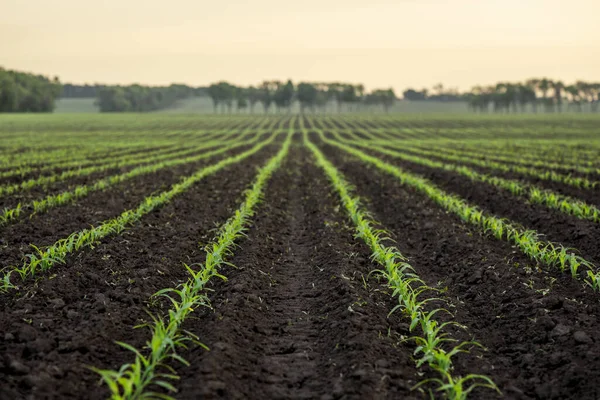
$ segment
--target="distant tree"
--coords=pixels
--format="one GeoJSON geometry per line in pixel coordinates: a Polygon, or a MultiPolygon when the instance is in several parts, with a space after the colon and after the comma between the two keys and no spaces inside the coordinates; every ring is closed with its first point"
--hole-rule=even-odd
{"type": "Polygon", "coordinates": [[[358,93],[357,88],[356,86],[350,84],[346,84],[342,86],[341,101],[344,103],[348,104],[350,108],[354,104],[358,103],[361,99],[358,93]]]}
{"type": "Polygon", "coordinates": [[[394,104],[396,100],[396,96],[392,88],[388,89],[378,89],[374,90],[369,94],[365,97],[365,102],[370,105],[378,105],[382,106],[385,112],[389,112],[389,110],[394,104]]]}
{"type": "Polygon", "coordinates": [[[300,103],[300,107],[301,113],[304,113],[307,107],[314,112],[314,108],[317,102],[317,98],[319,93],[316,86],[310,83],[300,82],[297,87],[297,98],[300,103]]]}
{"type": "Polygon", "coordinates": [[[421,91],[417,91],[413,89],[408,89],[403,92],[403,98],[407,100],[415,101],[419,101],[426,100],[427,98],[427,91],[428,90],[424,89],[421,91]]]}
{"type": "Polygon", "coordinates": [[[580,95],[580,91],[577,85],[573,84],[574,85],[569,85],[564,88],[565,92],[570,96],[570,105],[580,112],[582,111],[582,104],[580,95]]]}
{"type": "Polygon", "coordinates": [[[273,96],[273,100],[276,105],[278,109],[288,109],[289,113],[294,95],[294,86],[291,80],[288,80],[284,85],[280,82],[276,82],[277,87],[273,96]]]}
{"type": "Polygon", "coordinates": [[[246,88],[240,87],[235,87],[235,94],[236,104],[238,112],[240,112],[248,107],[248,93],[246,88]]]}
{"type": "Polygon", "coordinates": [[[248,103],[247,99],[242,97],[243,98],[238,98],[237,103],[237,108],[239,112],[247,108],[248,107],[248,103]]]}
{"type": "Polygon", "coordinates": [[[328,96],[329,98],[334,99],[337,105],[338,113],[341,113],[343,100],[343,93],[344,85],[340,83],[336,82],[332,83],[328,83],[327,86],[327,90],[328,96]]]}
{"type": "Polygon", "coordinates": [[[61,95],[62,98],[92,98],[97,96],[97,90],[103,86],[101,85],[87,85],[89,84],[80,85],[65,83],[67,84],[63,84],[63,89],[61,95]]]}
{"type": "Polygon", "coordinates": [[[133,111],[131,102],[126,96],[124,88],[120,87],[103,87],[98,90],[96,103],[102,112],[120,112],[133,111]]]}
{"type": "Polygon", "coordinates": [[[565,86],[562,81],[555,81],[550,83],[554,91],[554,101],[556,104],[557,110],[558,112],[562,112],[562,103],[563,99],[562,92],[563,91],[565,86]]]}
{"type": "Polygon", "coordinates": [[[256,103],[260,102],[261,98],[260,91],[261,90],[253,86],[249,86],[246,90],[246,96],[248,100],[249,103],[250,113],[254,113],[254,108],[256,103]]]}
{"type": "Polygon", "coordinates": [[[55,100],[59,97],[62,92],[62,86],[57,78],[51,79],[42,75],[38,75],[0,68],[0,112],[51,112],[54,108],[55,100]]]}
{"type": "Polygon", "coordinates": [[[600,83],[593,83],[592,86],[593,93],[595,94],[595,97],[592,102],[591,109],[592,112],[596,112],[599,110],[600,100],[600,83]]]}
{"type": "Polygon", "coordinates": [[[269,111],[270,106],[272,103],[274,94],[277,88],[277,82],[269,81],[264,81],[258,89],[259,100],[263,105],[264,110],[265,114],[269,111]]]}
{"type": "Polygon", "coordinates": [[[214,114],[218,112],[218,107],[222,99],[222,95],[220,93],[220,88],[218,84],[211,84],[208,88],[207,92],[213,103],[214,114]]]}
{"type": "Polygon", "coordinates": [[[536,93],[540,83],[540,79],[535,78],[531,78],[533,79],[530,79],[525,82],[525,86],[527,87],[527,90],[532,92],[533,94],[531,102],[532,106],[532,111],[537,114],[538,104],[537,93],[536,93]]]}
{"type": "Polygon", "coordinates": [[[7,73],[0,69],[0,112],[13,112],[18,110],[19,104],[19,98],[22,94],[22,89],[17,83],[14,78],[11,74],[7,73]]]}
{"type": "Polygon", "coordinates": [[[224,81],[219,82],[208,87],[208,93],[211,98],[213,102],[214,112],[216,113],[218,109],[219,104],[225,105],[230,113],[231,113],[234,101],[236,97],[237,92],[237,88],[229,83],[224,81]]]}
{"type": "Polygon", "coordinates": [[[490,87],[475,86],[467,96],[468,100],[469,107],[474,111],[485,112],[489,112],[489,107],[493,100],[494,93],[494,89],[490,87]]]}
{"type": "Polygon", "coordinates": [[[179,84],[173,84],[169,86],[147,86],[136,84],[125,86],[99,86],[97,90],[96,103],[99,107],[101,112],[147,112],[166,108],[171,106],[179,100],[187,98],[194,95],[194,89],[185,85],[179,84]]]}
{"type": "Polygon", "coordinates": [[[542,96],[542,104],[544,105],[546,112],[551,111],[552,111],[552,107],[553,103],[547,96],[548,92],[552,86],[552,81],[546,78],[543,78],[539,80],[539,82],[538,87],[541,92],[542,96]]]}

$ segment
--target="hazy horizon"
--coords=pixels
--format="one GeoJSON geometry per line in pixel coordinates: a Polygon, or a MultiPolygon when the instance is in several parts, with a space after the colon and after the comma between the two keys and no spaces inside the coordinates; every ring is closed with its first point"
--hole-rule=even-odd
{"type": "Polygon", "coordinates": [[[83,1],[59,0],[54,2],[5,0],[0,22],[0,35],[3,39],[0,66],[59,77],[62,82],[121,84],[137,83],[159,85],[177,82],[199,86],[222,80],[243,85],[256,84],[265,79],[292,79],[296,81],[342,81],[364,83],[368,89],[392,86],[398,93],[408,87],[429,88],[437,83],[465,90],[477,84],[490,84],[500,81],[515,81],[544,76],[569,82],[580,80],[600,81],[600,25],[596,20],[600,12],[600,2],[589,0],[560,1],[556,0],[517,0],[495,1],[458,0],[451,3],[437,0],[405,1],[374,0],[368,3],[356,0],[306,1],[284,5],[273,0],[260,0],[251,4],[232,2],[211,3],[183,0],[168,2],[130,0],[125,4],[116,0],[106,0],[102,4],[86,5],[83,1]]]}

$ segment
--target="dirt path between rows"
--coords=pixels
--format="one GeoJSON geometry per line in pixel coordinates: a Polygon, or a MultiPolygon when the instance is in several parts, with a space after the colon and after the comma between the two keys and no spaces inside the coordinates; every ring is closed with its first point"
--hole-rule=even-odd
{"type": "Polygon", "coordinates": [[[256,216],[254,225],[232,261],[238,269],[228,268],[224,271],[229,281],[216,284],[212,302],[215,310],[189,322],[186,328],[198,334],[211,351],[195,349],[187,359],[192,363],[190,367],[179,369],[182,377],[178,399],[213,398],[240,399],[244,398],[267,399],[399,398],[410,399],[420,395],[409,390],[418,380],[411,356],[413,347],[406,343],[398,343],[399,329],[408,327],[394,317],[387,319],[386,315],[393,306],[388,295],[375,291],[384,289],[374,281],[368,289],[364,287],[362,278],[374,267],[369,261],[367,248],[354,239],[322,172],[309,162],[309,152],[295,145],[288,161],[269,183],[264,203],[256,216]]]}
{"type": "MultiPolygon", "coordinates": [[[[457,373],[463,376],[468,373],[480,373],[488,375],[498,384],[506,399],[562,399],[592,400],[600,397],[596,382],[600,379],[600,319],[600,306],[597,293],[584,289],[581,283],[568,275],[538,270],[516,249],[506,242],[497,240],[461,223],[459,218],[447,213],[424,195],[400,184],[398,179],[369,166],[331,146],[321,145],[324,152],[346,176],[373,215],[390,233],[401,253],[407,256],[418,274],[427,284],[442,287],[454,320],[466,326],[467,330],[453,332],[453,336],[461,340],[476,339],[488,350],[457,355],[454,360],[457,373]]],[[[477,390],[470,398],[481,399],[495,399],[494,392],[477,390]]],[[[438,314],[439,318],[449,318],[444,314],[438,314]]]]}
{"type": "Polygon", "coordinates": [[[105,399],[109,397],[108,389],[100,384],[99,376],[86,367],[91,366],[101,368],[118,369],[122,364],[133,361],[133,354],[116,345],[114,341],[122,341],[142,349],[149,337],[149,330],[132,328],[150,320],[146,309],[158,314],[163,311],[149,307],[150,296],[161,289],[173,287],[189,278],[183,263],[190,264],[203,261],[202,245],[209,242],[215,234],[214,228],[225,221],[235,210],[245,188],[249,186],[256,173],[256,168],[276,152],[276,145],[271,145],[250,157],[207,177],[162,207],[147,214],[136,224],[119,235],[107,237],[93,249],[86,249],[70,256],[66,265],[57,265],[50,271],[41,275],[39,281],[27,283],[21,292],[0,295],[0,385],[0,400],[29,399],[105,399]]]}

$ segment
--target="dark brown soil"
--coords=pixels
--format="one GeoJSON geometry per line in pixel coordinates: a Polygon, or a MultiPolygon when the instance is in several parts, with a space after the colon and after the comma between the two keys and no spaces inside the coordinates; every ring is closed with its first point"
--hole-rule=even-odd
{"type": "Polygon", "coordinates": [[[150,320],[145,311],[151,295],[160,289],[175,286],[187,278],[183,263],[201,262],[202,244],[212,239],[216,226],[223,223],[237,209],[242,190],[249,185],[255,174],[256,170],[275,149],[271,147],[236,165],[230,166],[215,175],[206,178],[164,207],[145,216],[138,224],[116,237],[107,238],[93,250],[86,250],[71,257],[65,265],[55,267],[34,285],[30,285],[20,293],[0,296],[0,330],[3,336],[0,341],[0,385],[3,389],[0,399],[106,399],[109,393],[104,386],[99,386],[99,376],[85,367],[116,368],[132,359],[132,354],[116,345],[114,340],[120,340],[141,348],[149,337],[149,331],[143,329],[133,330],[134,326],[150,320]]]}
{"type": "Polygon", "coordinates": [[[31,243],[39,247],[50,245],[74,232],[96,225],[103,221],[120,215],[123,211],[137,207],[144,198],[152,194],[156,194],[169,189],[172,184],[177,182],[183,177],[188,176],[204,166],[212,164],[225,157],[242,152],[250,147],[239,148],[218,156],[209,158],[198,162],[165,169],[129,180],[103,191],[92,193],[75,203],[54,208],[43,214],[36,215],[32,218],[23,218],[17,223],[0,228],[0,257],[3,266],[19,264],[21,259],[24,255],[32,252],[31,243]]]}
{"type": "Polygon", "coordinates": [[[535,229],[538,233],[542,234],[544,239],[559,243],[576,249],[588,260],[594,263],[600,262],[600,224],[570,216],[544,206],[530,203],[525,198],[513,196],[510,192],[486,183],[472,181],[467,177],[448,171],[428,167],[386,156],[382,157],[380,153],[370,152],[375,155],[407,170],[418,174],[427,178],[446,191],[460,196],[490,213],[500,217],[507,218],[523,225],[528,229],[535,229]]]}
{"type": "MultiPolygon", "coordinates": [[[[504,178],[521,180],[526,181],[541,187],[552,190],[565,195],[580,199],[600,207],[600,187],[592,189],[577,188],[573,186],[558,182],[542,179],[527,175],[514,172],[508,173],[494,170],[490,168],[486,168],[467,164],[468,167],[480,172],[499,176],[504,178]]],[[[579,176],[587,177],[593,181],[600,179],[596,176],[586,176],[580,173],[579,176]]],[[[450,161],[437,157],[426,157],[442,162],[448,162],[450,161]]],[[[577,176],[577,174],[572,175],[577,176]]]]}
{"type": "MultiPolygon", "coordinates": [[[[72,177],[64,180],[37,186],[26,190],[19,190],[11,195],[0,196],[0,209],[7,207],[14,207],[18,204],[24,205],[45,197],[50,194],[57,194],[67,190],[72,189],[79,185],[90,185],[103,178],[108,176],[115,175],[127,172],[139,166],[151,164],[146,162],[121,167],[108,169],[103,171],[95,172],[85,175],[72,177]]],[[[201,150],[196,153],[190,154],[188,156],[214,150],[215,149],[201,150]]],[[[62,169],[58,172],[66,171],[66,169],[62,169]]],[[[21,178],[19,181],[23,181],[21,178]]]]}
{"type": "Polygon", "coordinates": [[[247,239],[243,240],[232,261],[237,269],[227,268],[222,271],[228,278],[227,282],[217,282],[211,299],[214,310],[186,323],[186,328],[196,333],[211,350],[195,349],[186,357],[192,366],[179,368],[181,375],[179,399],[214,398],[241,399],[265,399],[397,398],[408,399],[421,396],[409,389],[419,380],[411,356],[412,346],[397,343],[399,333],[406,335],[407,325],[393,316],[389,320],[385,317],[393,305],[389,296],[377,291],[383,289],[373,280],[366,290],[362,280],[374,266],[370,263],[368,249],[354,239],[321,171],[308,162],[307,150],[294,147],[290,159],[272,179],[247,239]]]}
{"type": "MultiPolygon", "coordinates": [[[[456,356],[455,361],[459,373],[483,373],[491,377],[498,385],[507,399],[598,399],[600,395],[597,383],[600,379],[600,343],[598,295],[583,289],[581,283],[563,275],[535,270],[523,255],[506,243],[480,234],[463,225],[457,218],[442,211],[426,197],[400,185],[397,179],[340,154],[338,150],[325,146],[326,153],[347,176],[378,220],[384,221],[402,253],[409,257],[418,274],[430,284],[448,288],[446,293],[456,320],[469,329],[457,337],[464,340],[473,337],[486,347],[488,351],[456,356]]],[[[479,391],[473,398],[496,398],[490,391],[479,391]]]]}
{"type": "MultiPolygon", "coordinates": [[[[149,148],[142,150],[138,149],[134,151],[124,152],[120,152],[115,155],[111,155],[110,153],[104,155],[103,159],[99,160],[95,160],[92,158],[87,159],[76,166],[66,167],[57,167],[41,172],[41,173],[37,170],[21,175],[0,178],[0,185],[10,184],[14,184],[29,180],[38,178],[42,176],[49,176],[62,173],[71,170],[77,170],[83,168],[88,168],[94,166],[104,165],[116,161],[113,159],[106,159],[110,157],[130,155],[135,155],[139,157],[143,157],[148,154],[159,148],[149,148]]],[[[182,148],[180,147],[169,146],[171,147],[166,147],[159,153],[152,153],[155,155],[167,155],[182,150],[182,148]]],[[[144,164],[146,163],[135,164],[135,166],[144,164]]]]}
{"type": "MultiPolygon", "coordinates": [[[[212,280],[209,295],[213,309],[199,309],[184,323],[210,350],[194,347],[180,353],[192,364],[188,367],[174,364],[179,375],[177,399],[217,398],[234,399],[422,399],[426,395],[410,389],[422,379],[434,376],[427,368],[417,369],[413,358],[414,347],[406,318],[400,312],[387,316],[397,302],[371,272],[375,268],[366,245],[354,237],[352,227],[322,171],[313,164],[308,150],[302,147],[298,134],[285,163],[272,177],[245,238],[241,238],[230,261],[236,266],[221,269],[228,281],[212,280]]],[[[454,339],[479,341],[486,349],[454,357],[456,374],[486,374],[497,383],[506,399],[600,399],[600,305],[599,296],[566,274],[540,269],[509,244],[484,235],[438,207],[424,195],[401,185],[398,180],[319,142],[316,135],[310,136],[356,188],[365,206],[391,235],[395,245],[428,284],[439,288],[452,315],[438,314],[441,321],[457,321],[467,329],[447,328],[454,339]]],[[[152,212],[124,232],[69,257],[67,262],[22,285],[21,291],[0,295],[0,399],[106,399],[109,392],[89,366],[114,369],[133,360],[133,354],[113,343],[116,339],[142,348],[150,332],[132,327],[151,320],[146,311],[166,313],[165,302],[150,302],[151,295],[161,288],[177,286],[188,277],[184,265],[204,262],[203,245],[213,240],[217,227],[236,211],[257,170],[279,147],[273,145],[246,160],[205,179],[163,207],[152,212]]],[[[19,261],[32,243],[44,245],[135,206],[147,195],[168,188],[173,182],[218,158],[142,177],[0,230],[2,266],[19,261]]],[[[458,194],[496,214],[508,217],[547,234],[547,238],[579,247],[585,256],[600,262],[598,227],[530,204],[485,184],[476,184],[461,176],[381,157],[428,177],[447,191],[458,194]]],[[[499,399],[492,391],[477,389],[469,399],[499,399]]],[[[321,126],[338,126],[336,122],[321,120],[321,126]]],[[[401,121],[387,124],[405,127],[401,121]]],[[[291,126],[289,117],[281,127],[291,126]]]]}
{"type": "MultiPolygon", "coordinates": [[[[150,147],[127,149],[119,149],[111,151],[112,150],[106,149],[105,151],[96,153],[85,158],[85,161],[82,161],[82,163],[92,163],[110,156],[117,156],[132,155],[152,152],[152,151],[161,149],[161,148],[167,151],[174,146],[164,146],[162,147],[150,147]]],[[[35,163],[27,165],[27,167],[43,167],[57,162],[59,161],[54,161],[51,163],[35,163]]],[[[12,170],[12,167],[8,167],[0,167],[0,171],[4,172],[5,171],[12,170]]],[[[45,148],[46,151],[50,150],[50,148],[45,148]]],[[[30,151],[36,151],[31,149],[30,151]]],[[[77,149],[72,149],[75,151],[77,149]]]]}

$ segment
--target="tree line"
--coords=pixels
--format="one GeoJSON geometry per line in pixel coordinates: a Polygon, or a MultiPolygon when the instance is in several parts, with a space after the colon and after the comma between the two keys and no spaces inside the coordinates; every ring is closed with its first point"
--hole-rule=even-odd
{"type": "Polygon", "coordinates": [[[521,82],[499,82],[494,85],[472,87],[472,91],[461,93],[455,89],[444,89],[443,85],[438,84],[430,91],[426,89],[420,90],[408,89],[403,94],[405,99],[416,101],[466,101],[472,111],[481,112],[493,111],[498,112],[524,112],[531,111],[535,113],[539,111],[550,112],[575,111],[582,112],[584,108],[592,112],[597,112],[600,108],[600,83],[595,83],[580,81],[567,85],[559,80],[553,80],[546,78],[534,78],[521,82]]]}
{"type": "MultiPolygon", "coordinates": [[[[290,80],[285,81],[269,80],[255,86],[239,86],[223,81],[214,83],[207,87],[194,87],[182,84],[174,84],[166,86],[77,84],[61,84],[58,78],[50,77],[0,68],[0,112],[49,112],[53,110],[55,101],[58,97],[73,98],[96,98],[96,103],[102,112],[140,112],[153,111],[170,107],[177,101],[194,96],[209,96],[216,112],[255,112],[256,106],[260,105],[263,112],[290,112],[293,105],[298,104],[301,112],[326,112],[333,103],[338,112],[389,110],[397,100],[393,89],[377,89],[367,92],[362,84],[335,82],[302,82],[295,84],[290,80]]],[[[466,92],[446,88],[440,83],[430,89],[417,90],[410,88],[403,92],[403,99],[414,101],[466,102],[471,110],[478,112],[525,112],[600,111],[600,83],[580,81],[566,85],[562,81],[545,78],[534,78],[521,82],[499,82],[495,85],[477,86],[466,92]]]]}
{"type": "Polygon", "coordinates": [[[528,108],[535,113],[539,111],[552,112],[573,111],[582,112],[585,104],[591,112],[598,112],[600,101],[600,83],[595,83],[580,81],[567,85],[559,80],[553,80],[546,78],[534,78],[523,82],[500,82],[495,85],[487,86],[475,86],[467,98],[470,108],[474,111],[487,112],[490,108],[497,112],[525,112],[528,108]]]}
{"type": "Polygon", "coordinates": [[[60,96],[62,89],[60,82],[56,77],[52,79],[46,76],[9,70],[0,67],[0,112],[49,112],[53,111],[56,98],[60,96]]]}
{"type": "Polygon", "coordinates": [[[325,112],[327,105],[335,101],[339,113],[344,109],[350,111],[371,110],[377,107],[382,108],[387,112],[394,103],[397,97],[392,89],[377,89],[367,93],[362,84],[338,83],[340,82],[326,83],[301,82],[296,85],[290,80],[285,82],[274,80],[272,81],[263,81],[260,85],[244,87],[231,84],[225,81],[212,84],[208,87],[207,92],[213,103],[214,111],[232,112],[234,108],[240,112],[246,109],[253,113],[257,104],[262,105],[263,110],[266,114],[272,107],[278,112],[285,111],[290,112],[292,105],[297,102],[302,113],[309,111],[313,112],[320,111],[325,112]]]}
{"type": "Polygon", "coordinates": [[[169,86],[146,86],[136,84],[125,86],[102,86],[97,88],[96,102],[101,112],[142,112],[153,111],[170,107],[179,100],[185,99],[198,94],[199,92],[198,88],[194,88],[183,84],[173,84],[169,86]]]}
{"type": "Polygon", "coordinates": [[[93,98],[97,97],[98,91],[106,85],[101,85],[97,84],[91,85],[87,84],[81,85],[67,83],[63,84],[63,88],[60,98],[93,98]]]}

